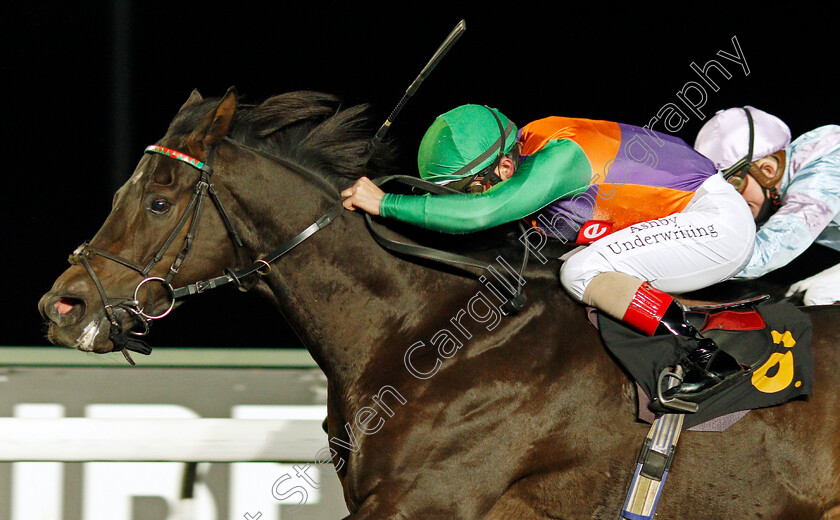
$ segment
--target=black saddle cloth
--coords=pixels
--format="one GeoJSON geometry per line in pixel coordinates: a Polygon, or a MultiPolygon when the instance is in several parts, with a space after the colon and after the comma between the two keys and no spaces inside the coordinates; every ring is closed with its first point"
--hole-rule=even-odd
{"type": "MultiPolygon", "coordinates": [[[[703,335],[712,339],[741,363],[750,366],[751,370],[743,375],[733,385],[701,402],[697,413],[686,415],[684,428],[689,428],[720,416],[736,411],[774,406],[795,398],[811,395],[813,389],[814,359],[810,348],[812,329],[809,317],[789,303],[765,303],[753,306],[731,308],[706,308],[688,313],[689,319],[701,330],[703,335]]],[[[656,397],[657,378],[662,370],[675,365],[693,346],[690,340],[675,336],[646,336],[607,316],[599,313],[599,326],[603,340],[608,349],[651,399],[656,397]]]]}

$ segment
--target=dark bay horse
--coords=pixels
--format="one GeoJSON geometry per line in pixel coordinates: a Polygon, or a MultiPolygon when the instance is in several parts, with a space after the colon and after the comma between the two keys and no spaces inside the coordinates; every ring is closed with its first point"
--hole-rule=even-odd
{"type": "MultiPolygon", "coordinates": [[[[520,313],[503,317],[492,287],[460,272],[390,254],[372,239],[361,215],[346,213],[272,264],[238,281],[244,287],[266,295],[293,326],[328,378],[328,449],[317,462],[331,462],[339,473],[351,519],[566,519],[618,517],[647,425],[635,421],[634,386],[605,350],[581,307],[560,289],[556,275],[558,261],[531,260],[524,276],[528,303],[520,313]]],[[[337,108],[332,96],[290,92],[255,106],[238,106],[234,90],[219,99],[203,99],[194,91],[161,139],[115,196],[112,213],[86,248],[81,249],[38,306],[49,325],[49,338],[57,344],[100,353],[115,350],[113,329],[140,330],[148,320],[168,312],[175,291],[194,282],[223,276],[225,269],[247,266],[308,227],[337,202],[339,191],[360,175],[369,175],[385,164],[367,158],[370,133],[361,126],[361,108],[337,108]],[[191,214],[193,198],[203,179],[212,181],[218,206],[208,204],[199,215],[191,214]]],[[[752,412],[723,433],[684,432],[657,516],[663,519],[828,519],[840,508],[840,306],[807,308],[814,325],[815,393],[812,398],[752,412]]],[[[499,257],[516,266],[515,249],[502,249],[499,257]]]]}

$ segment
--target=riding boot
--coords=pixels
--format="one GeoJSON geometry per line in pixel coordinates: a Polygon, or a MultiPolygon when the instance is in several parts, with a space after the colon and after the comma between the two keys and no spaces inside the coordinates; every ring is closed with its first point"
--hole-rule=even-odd
{"type": "Polygon", "coordinates": [[[682,383],[664,392],[663,397],[697,402],[725,388],[735,381],[745,370],[731,355],[720,349],[712,339],[703,337],[696,328],[687,321],[682,305],[667,294],[654,288],[647,283],[643,283],[638,289],[624,316],[624,321],[650,335],[658,335],[671,334],[689,339],[695,347],[677,363],[682,366],[684,373],[682,383]]]}
{"type": "Polygon", "coordinates": [[[714,340],[704,337],[686,320],[682,306],[674,300],[665,312],[657,330],[658,334],[673,334],[691,339],[695,346],[688,354],[678,362],[684,370],[682,383],[662,393],[664,397],[696,402],[722,390],[737,380],[737,376],[746,371],[735,358],[717,346],[714,340]]]}

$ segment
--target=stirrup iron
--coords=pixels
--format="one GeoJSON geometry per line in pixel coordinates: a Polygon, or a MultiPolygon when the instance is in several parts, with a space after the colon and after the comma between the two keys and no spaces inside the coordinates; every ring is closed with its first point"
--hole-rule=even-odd
{"type": "MultiPolygon", "coordinates": [[[[683,372],[680,370],[674,371],[668,368],[664,368],[660,373],[657,380],[657,400],[662,407],[682,413],[696,413],[699,408],[697,403],[690,402],[679,399],[675,397],[669,398],[665,398],[663,394],[663,383],[666,378],[676,378],[680,383],[684,380],[682,376],[679,372],[683,372]]],[[[665,388],[666,391],[670,386],[665,388]]]]}

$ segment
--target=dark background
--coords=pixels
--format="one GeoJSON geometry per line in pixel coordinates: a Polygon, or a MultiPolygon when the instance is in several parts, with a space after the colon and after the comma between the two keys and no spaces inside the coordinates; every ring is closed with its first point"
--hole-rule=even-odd
{"type": "MultiPolygon", "coordinates": [[[[467,32],[400,114],[389,135],[402,143],[401,163],[413,174],[417,142],[436,115],[465,102],[495,105],[520,125],[546,115],[576,116],[645,125],[665,103],[677,103],[691,118],[677,134],[691,144],[703,121],[683,107],[675,94],[698,76],[688,66],[718,59],[733,75],[729,80],[717,75],[720,91],[710,91],[702,111],[707,118],[719,109],[750,104],[783,118],[796,136],[820,125],[839,122],[835,98],[839,88],[836,35],[827,15],[800,13],[801,3],[768,9],[765,3],[735,7],[731,5],[629,3],[619,8],[598,2],[503,3],[409,2],[134,2],[32,2],[5,5],[2,23],[3,133],[3,296],[1,345],[47,345],[35,303],[65,268],[67,254],[93,235],[108,214],[113,191],[129,177],[145,146],[157,140],[194,87],[206,96],[219,96],[233,84],[247,103],[299,88],[339,94],[348,104],[371,103],[376,124],[385,118],[443,39],[461,18],[467,19],[467,32]],[[736,35],[751,72],[747,77],[738,65],[715,55],[720,49],[733,54],[732,37],[736,35]]],[[[277,347],[298,346],[278,314],[254,296],[223,290],[194,298],[156,326],[149,338],[154,345],[277,347]]]]}

